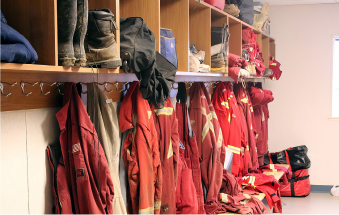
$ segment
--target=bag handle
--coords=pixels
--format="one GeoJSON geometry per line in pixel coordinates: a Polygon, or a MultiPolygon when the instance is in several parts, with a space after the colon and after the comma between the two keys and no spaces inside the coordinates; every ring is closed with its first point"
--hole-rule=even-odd
{"type": "Polygon", "coordinates": [[[261,14],[268,15],[269,9],[269,4],[267,3],[265,3],[262,8],[261,13],[261,14]]]}
{"type": "Polygon", "coordinates": [[[289,170],[292,171],[291,164],[290,163],[289,156],[287,150],[291,149],[290,148],[286,150],[284,150],[286,158],[287,163],[289,166],[289,170]]]}

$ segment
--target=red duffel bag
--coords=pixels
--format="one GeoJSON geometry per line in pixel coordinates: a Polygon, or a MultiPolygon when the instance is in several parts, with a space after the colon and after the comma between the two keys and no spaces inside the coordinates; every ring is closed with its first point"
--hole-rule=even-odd
{"type": "Polygon", "coordinates": [[[211,5],[220,9],[220,10],[224,10],[225,2],[225,0],[207,0],[203,1],[211,5]]]}
{"type": "Polygon", "coordinates": [[[308,169],[303,169],[293,172],[293,174],[292,179],[287,180],[290,182],[286,185],[283,185],[282,181],[280,184],[280,190],[281,196],[292,197],[305,197],[309,195],[311,188],[308,172],[308,169]]]}

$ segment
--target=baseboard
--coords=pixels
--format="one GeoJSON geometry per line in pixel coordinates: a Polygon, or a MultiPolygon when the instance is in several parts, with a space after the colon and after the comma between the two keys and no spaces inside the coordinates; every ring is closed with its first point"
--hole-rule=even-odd
{"type": "Polygon", "coordinates": [[[329,193],[331,192],[331,188],[334,186],[328,185],[311,185],[311,192],[320,193],[329,193]]]}

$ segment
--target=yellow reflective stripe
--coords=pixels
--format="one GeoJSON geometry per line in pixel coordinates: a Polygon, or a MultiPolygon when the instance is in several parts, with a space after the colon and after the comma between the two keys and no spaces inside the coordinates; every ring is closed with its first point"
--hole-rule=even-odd
{"type": "Polygon", "coordinates": [[[222,133],[222,131],[220,127],[219,134],[219,135],[217,143],[218,148],[222,147],[223,138],[222,133]]]}
{"type": "Polygon", "coordinates": [[[240,148],[239,148],[229,145],[228,147],[232,152],[240,155],[240,148]]]}
{"type": "Polygon", "coordinates": [[[278,64],[275,63],[273,63],[269,65],[275,66],[278,64]]]}
{"type": "Polygon", "coordinates": [[[256,137],[255,138],[257,139],[259,135],[260,134],[256,134],[256,137]]]}
{"type": "Polygon", "coordinates": [[[251,184],[253,188],[257,187],[254,185],[255,180],[255,176],[250,176],[249,183],[250,184],[251,184]]]}
{"type": "Polygon", "coordinates": [[[247,144],[246,148],[248,152],[249,150],[249,146],[247,144]]]}
{"type": "Polygon", "coordinates": [[[262,121],[265,121],[265,116],[266,115],[262,114],[262,121]]]}
{"type": "Polygon", "coordinates": [[[214,111],[210,111],[210,113],[212,117],[213,118],[218,120],[216,113],[214,111]]]}
{"type": "Polygon", "coordinates": [[[247,199],[251,199],[251,196],[248,194],[243,194],[243,196],[247,199]]]}
{"type": "Polygon", "coordinates": [[[220,104],[224,106],[228,109],[229,109],[229,105],[227,101],[226,103],[225,101],[220,104]]]}
{"type": "Polygon", "coordinates": [[[212,118],[213,116],[214,118],[213,113],[215,113],[214,114],[216,118],[215,112],[211,111],[214,112],[212,113],[209,113],[208,116],[206,110],[203,106],[202,108],[201,106],[202,114],[206,116],[207,120],[206,118],[206,123],[203,128],[202,135],[202,140],[203,142],[209,130],[211,129],[211,130],[214,134],[214,127],[211,121],[210,121],[212,118]]]}
{"type": "Polygon", "coordinates": [[[173,108],[171,107],[165,107],[161,109],[156,109],[154,110],[157,116],[162,115],[172,115],[173,111],[173,108]]]}
{"type": "Polygon", "coordinates": [[[277,172],[277,168],[276,170],[274,164],[270,164],[270,168],[273,172],[277,172]]]}
{"type": "Polygon", "coordinates": [[[253,130],[253,127],[251,123],[251,130],[253,130]]]}
{"type": "Polygon", "coordinates": [[[148,113],[148,118],[149,120],[152,114],[152,111],[147,111],[148,113]]]}
{"type": "Polygon", "coordinates": [[[248,103],[248,98],[246,97],[240,100],[244,103],[248,103]]]}
{"type": "Polygon", "coordinates": [[[221,201],[225,203],[228,203],[228,195],[224,193],[221,193],[222,200],[221,201]]]}
{"type": "Polygon", "coordinates": [[[156,201],[155,204],[154,209],[156,210],[160,209],[161,203],[161,201],[156,201]]]}
{"type": "Polygon", "coordinates": [[[250,109],[252,113],[253,111],[253,107],[251,105],[250,109]]]}
{"type": "Polygon", "coordinates": [[[131,154],[129,149],[127,149],[127,153],[130,155],[131,154]]]}
{"type": "Polygon", "coordinates": [[[170,143],[168,151],[167,159],[168,159],[173,155],[173,151],[172,142],[170,139],[170,143]]]}
{"type": "Polygon", "coordinates": [[[228,122],[230,123],[231,121],[231,116],[229,112],[228,122]]]}
{"type": "Polygon", "coordinates": [[[154,213],[154,206],[144,209],[139,209],[139,213],[142,214],[150,214],[154,213]]]}

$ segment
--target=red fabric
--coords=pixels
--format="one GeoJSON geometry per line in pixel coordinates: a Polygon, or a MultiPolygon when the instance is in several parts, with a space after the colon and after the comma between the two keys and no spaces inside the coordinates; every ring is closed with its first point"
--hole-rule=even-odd
{"type": "Polygon", "coordinates": [[[290,180],[289,179],[289,183],[285,185],[282,183],[280,183],[280,186],[281,196],[293,196],[291,191],[294,190],[294,196],[308,196],[311,190],[310,180],[309,178],[308,169],[302,169],[294,172],[295,177],[290,180]]]}
{"type": "Polygon", "coordinates": [[[269,164],[271,165],[266,165],[260,168],[261,171],[264,172],[275,172],[277,171],[284,172],[283,179],[283,183],[284,185],[288,184],[288,179],[291,179],[292,175],[292,171],[290,171],[284,167],[275,165],[273,164],[269,164]]]}
{"type": "Polygon", "coordinates": [[[123,144],[123,149],[122,154],[128,173],[129,190],[127,207],[130,214],[138,214],[139,212],[148,213],[153,213],[153,207],[155,214],[159,214],[162,195],[162,174],[160,157],[157,134],[155,128],[151,110],[147,101],[143,99],[138,87],[140,86],[139,82],[135,81],[131,85],[126,94],[121,106],[119,116],[119,123],[121,132],[124,132],[129,129],[133,129],[126,138],[123,144]]]}
{"type": "Polygon", "coordinates": [[[252,196],[249,200],[247,204],[245,205],[247,206],[251,208],[252,208],[253,212],[253,214],[269,214],[269,212],[267,208],[266,207],[263,202],[256,198],[257,197],[252,196]]]}
{"type": "Polygon", "coordinates": [[[255,87],[252,86],[251,89],[251,93],[250,93],[252,101],[253,101],[253,106],[261,106],[271,102],[274,100],[272,91],[262,89],[255,87]]]}
{"type": "Polygon", "coordinates": [[[62,156],[65,166],[65,174],[67,182],[67,187],[72,195],[72,201],[73,213],[90,214],[98,214],[113,213],[112,203],[114,195],[113,185],[108,167],[108,164],[102,147],[98,140],[97,135],[90,120],[84,105],[78,93],[74,83],[64,83],[64,106],[56,115],[61,130],[60,141],[62,156]]]}
{"type": "Polygon", "coordinates": [[[198,202],[195,187],[193,181],[192,175],[192,171],[187,165],[185,160],[184,153],[185,149],[180,149],[180,158],[178,164],[178,177],[176,189],[176,214],[198,214],[198,202]]]}
{"type": "Polygon", "coordinates": [[[282,72],[280,69],[281,64],[277,61],[275,60],[273,60],[269,62],[269,68],[273,71],[273,75],[272,75],[269,77],[273,80],[277,79],[275,80],[279,80],[281,76],[282,72]]]}
{"type": "Polygon", "coordinates": [[[166,186],[162,186],[161,214],[176,214],[176,191],[175,191],[178,174],[179,147],[179,141],[178,126],[175,112],[170,100],[170,97],[164,103],[164,109],[157,109],[151,104],[151,109],[153,116],[154,123],[157,133],[158,139],[158,143],[160,150],[160,156],[162,172],[162,184],[166,186]]]}
{"type": "Polygon", "coordinates": [[[245,152],[246,156],[250,156],[249,170],[253,171],[259,168],[258,158],[256,146],[256,129],[254,119],[254,111],[252,106],[251,99],[247,90],[243,89],[242,85],[240,84],[234,86],[237,93],[237,99],[239,106],[242,111],[244,115],[244,123],[245,123],[244,127],[245,127],[244,131],[247,132],[245,136],[247,144],[246,145],[245,152]]]}
{"type": "Polygon", "coordinates": [[[239,73],[241,68],[239,67],[228,67],[228,76],[232,78],[236,83],[238,83],[239,73]]]}
{"type": "Polygon", "coordinates": [[[185,160],[188,168],[192,170],[192,176],[197,198],[198,210],[198,214],[205,214],[204,204],[204,200],[202,187],[200,166],[199,153],[195,135],[192,131],[190,136],[188,125],[189,127],[188,111],[186,103],[176,103],[176,113],[178,121],[178,125],[179,139],[183,144],[185,148],[185,160]]]}
{"type": "Polygon", "coordinates": [[[222,185],[220,191],[220,193],[224,193],[229,195],[232,196],[238,196],[241,192],[242,191],[241,187],[238,183],[236,178],[233,174],[229,173],[225,168],[223,171],[223,180],[222,185]]]}
{"type": "Polygon", "coordinates": [[[220,10],[224,10],[225,5],[225,1],[223,0],[205,0],[205,2],[211,5],[220,9],[220,10]]]}
{"type": "Polygon", "coordinates": [[[72,214],[72,204],[71,197],[69,189],[67,189],[67,180],[65,171],[65,167],[63,163],[62,156],[60,159],[56,168],[53,164],[50,151],[48,147],[46,150],[48,158],[49,163],[52,171],[52,180],[53,190],[54,204],[54,208],[53,210],[54,214],[72,214]]]}
{"type": "Polygon", "coordinates": [[[250,27],[248,27],[242,30],[242,43],[245,44],[256,43],[257,36],[258,35],[254,33],[250,27]]]}
{"type": "Polygon", "coordinates": [[[274,205],[274,207],[273,211],[276,213],[277,212],[282,213],[282,208],[280,195],[279,190],[279,184],[272,175],[258,174],[251,173],[241,178],[238,178],[238,183],[242,185],[246,190],[247,186],[248,188],[256,190],[265,194],[267,201],[268,204],[271,209],[274,205]]]}
{"type": "Polygon", "coordinates": [[[218,203],[218,195],[222,181],[222,175],[223,165],[220,161],[220,153],[218,149],[217,137],[215,136],[215,132],[213,126],[213,122],[214,114],[210,110],[209,104],[207,99],[202,88],[204,87],[203,83],[194,82],[190,90],[190,96],[191,100],[190,111],[189,110],[192,127],[194,133],[199,134],[196,138],[199,151],[199,155],[202,161],[201,164],[201,169],[202,179],[207,190],[207,195],[205,205],[206,212],[210,214],[221,213],[225,211],[218,203]],[[203,129],[205,126],[209,126],[205,130],[203,129]]]}
{"type": "Polygon", "coordinates": [[[265,67],[263,63],[264,62],[258,59],[255,59],[255,64],[256,72],[257,72],[256,76],[263,76],[265,71],[265,67]]]}
{"type": "Polygon", "coordinates": [[[215,108],[216,114],[220,122],[224,122],[220,124],[225,142],[225,146],[229,148],[233,152],[233,156],[232,173],[236,176],[241,176],[243,169],[243,157],[241,153],[241,145],[244,138],[244,133],[241,124],[240,114],[238,106],[230,82],[226,82],[224,83],[220,82],[217,87],[213,96],[213,105],[215,108]]]}

